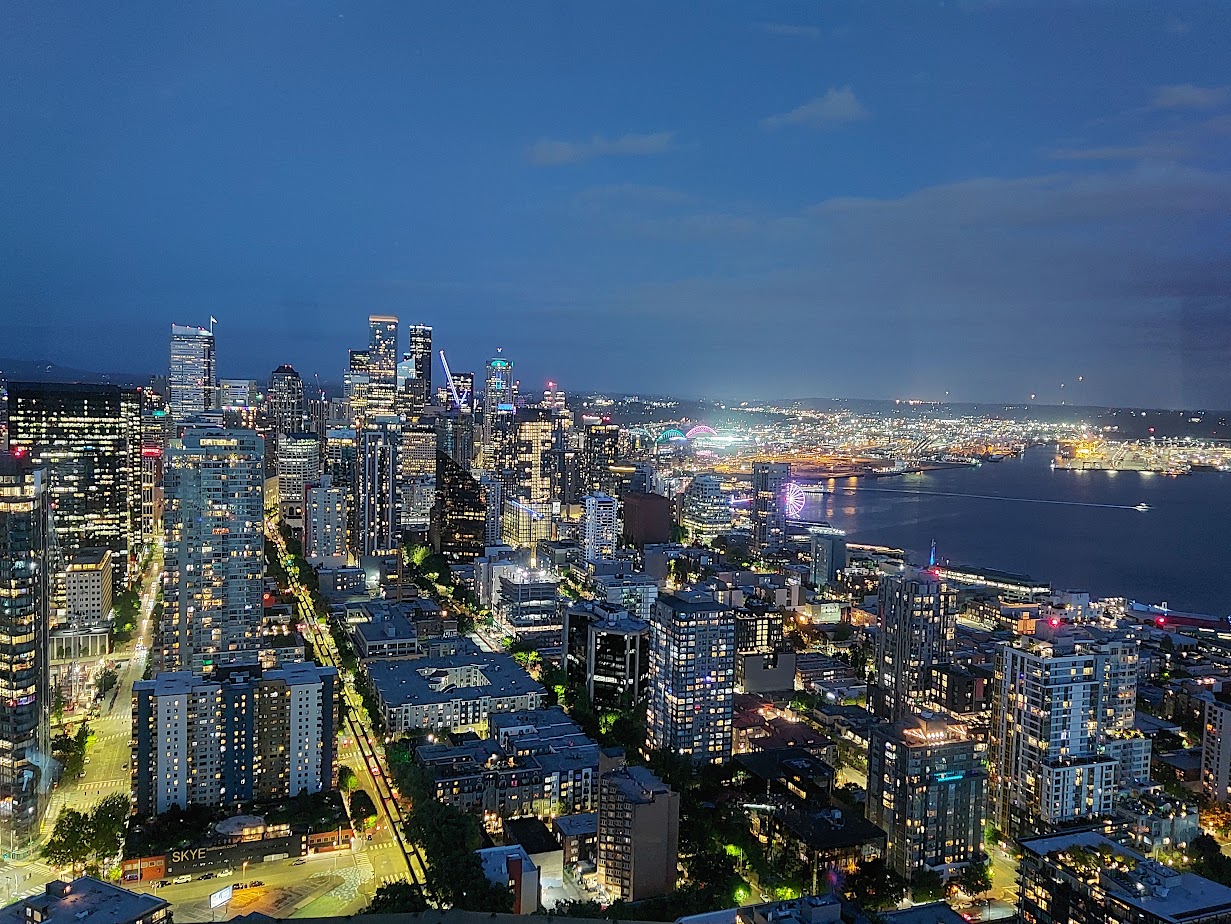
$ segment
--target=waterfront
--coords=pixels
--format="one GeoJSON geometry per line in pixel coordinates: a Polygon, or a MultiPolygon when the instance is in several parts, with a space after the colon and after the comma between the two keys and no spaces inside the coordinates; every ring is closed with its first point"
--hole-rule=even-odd
{"type": "Polygon", "coordinates": [[[1024,573],[1049,582],[1057,589],[1086,589],[1099,596],[1123,596],[1148,602],[1167,602],[1172,608],[1227,616],[1231,608],[1231,473],[1202,473],[1178,477],[1139,472],[1065,471],[1052,469],[1050,448],[1035,448],[1016,460],[877,479],[850,479],[825,482],[826,495],[809,492],[804,518],[828,521],[847,530],[851,541],[895,546],[909,550],[916,561],[925,561],[931,541],[936,539],[940,560],[1024,573]]]}

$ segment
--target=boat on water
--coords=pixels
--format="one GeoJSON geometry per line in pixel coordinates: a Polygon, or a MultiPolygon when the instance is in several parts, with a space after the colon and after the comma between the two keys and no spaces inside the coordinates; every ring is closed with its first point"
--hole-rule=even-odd
{"type": "Polygon", "coordinates": [[[1150,506],[1143,502],[1136,505],[1134,509],[1138,511],[1144,512],[1149,510],[1150,506]]]}

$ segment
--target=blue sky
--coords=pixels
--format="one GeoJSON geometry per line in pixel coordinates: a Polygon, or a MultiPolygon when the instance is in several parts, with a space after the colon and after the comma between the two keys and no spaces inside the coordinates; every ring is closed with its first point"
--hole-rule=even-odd
{"type": "Polygon", "coordinates": [[[165,367],[168,324],[218,318],[221,373],[262,377],[282,362],[335,379],[374,310],[433,325],[455,368],[475,368],[498,346],[515,359],[527,389],[553,377],[567,387],[745,397],[841,395],[1059,401],[1231,407],[1231,3],[969,3],[333,3],[7,4],[0,14],[0,260],[0,356],[43,358],[86,369],[153,371],[165,367]]]}

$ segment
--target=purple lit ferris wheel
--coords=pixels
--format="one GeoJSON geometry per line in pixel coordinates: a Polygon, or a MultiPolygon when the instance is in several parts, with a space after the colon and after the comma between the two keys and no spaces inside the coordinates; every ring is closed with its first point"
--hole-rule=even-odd
{"type": "Polygon", "coordinates": [[[804,490],[798,483],[790,482],[784,486],[782,497],[783,509],[788,518],[794,519],[799,517],[803,511],[806,499],[804,490]]]}

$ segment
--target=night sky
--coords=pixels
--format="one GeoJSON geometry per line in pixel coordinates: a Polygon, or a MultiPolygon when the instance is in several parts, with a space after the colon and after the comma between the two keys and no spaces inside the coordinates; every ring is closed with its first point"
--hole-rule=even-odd
{"type": "Polygon", "coordinates": [[[6,2],[0,16],[0,357],[43,359],[91,371],[165,371],[169,323],[217,320],[220,374],[263,378],[283,361],[336,380],[373,311],[433,325],[455,368],[475,368],[501,345],[530,391],[550,376],[566,387],[745,398],[830,395],[1050,401],[1228,408],[1231,395],[1231,3],[1153,2],[569,3],[6,2]]]}

